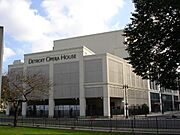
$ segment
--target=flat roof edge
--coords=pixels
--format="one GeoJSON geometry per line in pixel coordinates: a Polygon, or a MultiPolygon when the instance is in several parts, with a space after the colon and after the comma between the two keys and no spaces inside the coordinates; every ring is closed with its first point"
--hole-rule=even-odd
{"type": "Polygon", "coordinates": [[[79,47],[65,48],[66,49],[53,50],[48,51],[38,52],[28,54],[24,54],[24,56],[27,56],[39,54],[43,54],[48,53],[61,51],[72,50],[77,49],[81,49],[85,48],[91,51],[91,50],[84,46],[81,46],[79,47]]]}
{"type": "Polygon", "coordinates": [[[111,33],[118,32],[123,32],[123,29],[119,30],[117,30],[104,32],[92,34],[90,34],[79,36],[72,37],[59,39],[53,41],[54,43],[55,46],[55,42],[67,40],[71,39],[80,38],[91,36],[99,35],[111,33]]]}

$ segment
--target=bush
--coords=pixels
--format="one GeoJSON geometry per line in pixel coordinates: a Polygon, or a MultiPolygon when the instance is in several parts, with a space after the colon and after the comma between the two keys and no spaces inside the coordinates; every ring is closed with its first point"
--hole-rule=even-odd
{"type": "Polygon", "coordinates": [[[149,106],[148,108],[147,104],[143,104],[142,107],[143,114],[145,114],[145,115],[149,114],[149,106]]]}
{"type": "Polygon", "coordinates": [[[149,114],[149,106],[148,108],[147,104],[141,104],[143,105],[130,106],[129,109],[129,115],[144,115],[142,114],[146,115],[149,114]]]}

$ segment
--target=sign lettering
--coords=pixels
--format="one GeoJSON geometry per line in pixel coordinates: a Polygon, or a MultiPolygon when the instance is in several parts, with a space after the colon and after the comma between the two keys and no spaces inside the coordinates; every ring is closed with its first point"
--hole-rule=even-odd
{"type": "Polygon", "coordinates": [[[36,59],[30,59],[28,60],[28,64],[42,63],[46,62],[57,61],[63,60],[76,59],[76,54],[72,54],[68,55],[67,54],[63,54],[59,56],[54,56],[52,57],[50,56],[42,58],[36,59]]]}

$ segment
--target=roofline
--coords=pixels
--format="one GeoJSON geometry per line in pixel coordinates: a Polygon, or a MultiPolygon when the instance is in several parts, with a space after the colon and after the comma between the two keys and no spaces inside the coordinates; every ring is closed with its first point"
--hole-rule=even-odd
{"type": "Polygon", "coordinates": [[[62,41],[71,39],[80,38],[91,36],[99,35],[104,34],[111,33],[118,32],[122,31],[123,33],[123,29],[119,30],[117,30],[104,32],[92,34],[85,35],[72,37],[59,39],[53,41],[54,43],[58,41],[62,41]]]}
{"type": "MultiPolygon", "coordinates": [[[[52,50],[48,51],[38,52],[34,53],[24,54],[24,56],[36,55],[37,54],[42,54],[54,52],[64,51],[68,50],[81,49],[85,48],[86,49],[92,52],[90,49],[85,46],[81,46],[79,47],[75,47],[67,48],[59,50],[52,50]]],[[[93,51],[93,53],[94,53],[94,52],[93,51]]]]}

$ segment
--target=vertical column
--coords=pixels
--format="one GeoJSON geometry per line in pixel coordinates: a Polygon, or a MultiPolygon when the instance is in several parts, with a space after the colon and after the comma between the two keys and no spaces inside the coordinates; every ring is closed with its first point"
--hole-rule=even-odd
{"type": "Polygon", "coordinates": [[[110,109],[111,109],[110,106],[110,97],[108,96],[108,86],[106,87],[105,85],[104,88],[104,92],[103,90],[104,94],[103,97],[104,95],[103,100],[103,108],[104,116],[109,117],[111,116],[110,112],[111,114],[110,109]]]}
{"type": "Polygon", "coordinates": [[[172,110],[170,111],[174,111],[175,110],[175,106],[174,102],[175,104],[174,99],[174,92],[173,90],[172,99],[172,110]]]}
{"type": "MultiPolygon", "coordinates": [[[[49,117],[54,117],[54,105],[55,107],[54,98],[54,88],[53,90],[54,86],[53,85],[49,91],[49,109],[48,107],[49,111],[49,117]]],[[[49,63],[49,80],[53,82],[53,76],[54,72],[52,71],[54,71],[52,62],[50,65],[49,63]]]]}
{"type": "Polygon", "coordinates": [[[54,100],[49,98],[49,117],[54,117],[54,108],[55,104],[54,106],[54,100]]]}
{"type": "Polygon", "coordinates": [[[26,112],[27,104],[28,103],[24,102],[22,104],[22,116],[25,117],[26,117],[26,112]]]}
{"type": "Polygon", "coordinates": [[[103,80],[104,84],[108,84],[107,85],[104,85],[103,88],[103,115],[106,117],[110,117],[111,115],[110,100],[109,89],[108,82],[109,84],[109,68],[108,61],[108,57],[106,54],[104,58],[103,56],[103,64],[102,62],[103,66],[102,65],[103,69],[103,80]]]}
{"type": "Polygon", "coordinates": [[[160,110],[163,114],[164,113],[164,109],[163,111],[164,108],[163,107],[163,103],[162,99],[163,101],[162,97],[162,93],[160,92],[159,91],[159,96],[160,100],[159,98],[160,102],[160,110]]]}
{"type": "Polygon", "coordinates": [[[103,106],[104,116],[109,117],[110,117],[110,97],[104,97],[103,100],[103,106]]]}
{"type": "Polygon", "coordinates": [[[9,102],[6,107],[6,115],[9,116],[10,114],[10,107],[9,102]]]}
{"type": "Polygon", "coordinates": [[[82,51],[80,55],[79,53],[79,93],[80,99],[79,97],[80,103],[80,116],[86,116],[86,102],[84,88],[84,64],[83,53],[82,51]]]}
{"type": "Polygon", "coordinates": [[[128,85],[123,85],[124,93],[124,115],[127,119],[129,115],[128,103],[129,105],[128,98],[128,85]]]}
{"type": "Polygon", "coordinates": [[[1,99],[1,89],[2,75],[2,68],[3,54],[3,27],[0,26],[0,101],[1,99]]]}
{"type": "MultiPolygon", "coordinates": [[[[122,87],[124,91],[123,95],[124,93],[124,115],[127,119],[129,115],[128,106],[129,102],[128,101],[128,85],[127,74],[127,70],[128,70],[126,66],[126,62],[124,60],[123,65],[123,86],[122,87]]],[[[136,78],[135,76],[135,78],[135,86],[137,81],[136,78]]]]}
{"type": "Polygon", "coordinates": [[[81,96],[80,101],[80,116],[84,117],[85,115],[86,117],[86,111],[85,113],[86,109],[86,102],[85,98],[82,98],[81,96]]]}
{"type": "Polygon", "coordinates": [[[129,115],[128,107],[128,104],[124,102],[124,115],[127,119],[129,115]]]}
{"type": "MultiPolygon", "coordinates": [[[[157,85],[157,88],[159,96],[159,102],[160,112],[163,113],[164,113],[163,106],[164,106],[163,103],[162,99],[163,101],[162,96],[162,92],[163,92],[160,86],[161,85],[157,85]]],[[[151,85],[151,84],[150,83],[150,85],[151,85]]]]}
{"type": "Polygon", "coordinates": [[[148,91],[148,96],[149,108],[150,113],[152,111],[151,106],[151,93],[152,92],[148,91]]]}
{"type": "Polygon", "coordinates": [[[150,86],[150,80],[147,80],[148,93],[148,99],[149,111],[151,112],[152,111],[151,104],[151,94],[150,89],[151,91],[150,86]]]}
{"type": "MultiPolygon", "coordinates": [[[[176,93],[178,97],[179,98],[175,100],[179,101],[180,97],[180,93],[179,90],[177,91],[176,92],[176,93]]],[[[176,107],[178,108],[174,108],[177,110],[175,111],[179,111],[180,105],[179,103],[176,107]]]]}
{"type": "MultiPolygon", "coordinates": [[[[22,108],[21,115],[22,113],[22,117],[26,117],[26,112],[27,106],[27,102],[23,102],[21,108],[22,108]]],[[[23,73],[25,76],[26,78],[27,76],[26,77],[27,70],[27,66],[28,65],[24,64],[23,73]]],[[[24,83],[23,86],[24,90],[26,87],[24,83]]],[[[25,99],[23,96],[23,101],[25,99]]]]}

